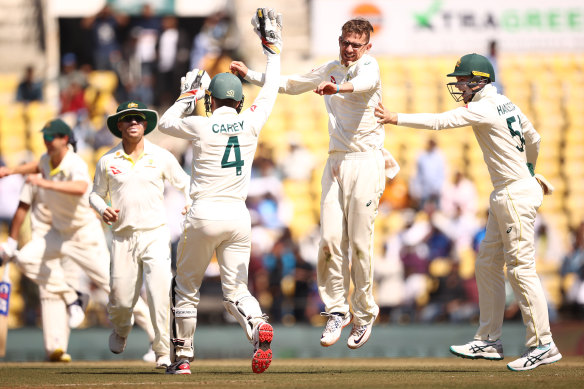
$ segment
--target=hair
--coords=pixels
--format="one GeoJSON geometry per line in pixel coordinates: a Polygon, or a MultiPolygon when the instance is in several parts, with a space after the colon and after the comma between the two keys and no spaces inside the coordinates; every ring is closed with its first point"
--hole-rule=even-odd
{"type": "Polygon", "coordinates": [[[369,21],[363,18],[357,18],[347,21],[342,27],[342,36],[347,34],[352,33],[359,35],[365,35],[367,39],[367,42],[369,42],[371,33],[374,31],[373,27],[369,21]]]}

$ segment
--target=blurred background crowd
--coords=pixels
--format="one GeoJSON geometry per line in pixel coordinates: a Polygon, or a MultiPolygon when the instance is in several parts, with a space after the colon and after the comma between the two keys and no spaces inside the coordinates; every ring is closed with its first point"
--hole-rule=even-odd
{"type": "MultiPolygon", "coordinates": [[[[92,1],[97,11],[49,16],[52,2],[39,0],[2,0],[3,15],[25,31],[21,39],[5,26],[0,29],[0,47],[5,58],[10,34],[23,46],[32,45],[37,57],[23,55],[27,62],[6,60],[0,70],[0,163],[12,165],[35,159],[45,150],[39,131],[47,120],[60,116],[74,128],[79,152],[93,170],[99,157],[117,141],[105,127],[105,119],[124,100],[140,100],[162,114],[178,95],[180,77],[194,67],[205,69],[212,75],[226,71],[231,60],[242,60],[257,69],[264,59],[247,21],[259,4],[254,1],[217,1],[215,5],[198,5],[198,11],[185,16],[168,10],[169,4],[177,6],[182,1],[92,1]]],[[[402,166],[397,178],[387,181],[380,205],[376,228],[375,295],[382,312],[377,323],[477,322],[478,298],[474,276],[474,259],[484,232],[491,184],[470,127],[435,133],[388,127],[385,145],[402,166]]],[[[261,134],[247,203],[252,216],[252,253],[250,261],[250,289],[274,322],[289,325],[300,323],[323,324],[322,307],[316,288],[316,265],[319,236],[320,178],[328,147],[327,117],[321,97],[308,95],[278,97],[272,114],[261,134]]],[[[581,201],[584,194],[584,126],[581,121],[584,86],[584,53],[581,49],[554,53],[533,51],[516,52],[497,47],[496,34],[474,43],[475,51],[489,56],[496,66],[498,88],[521,107],[543,137],[537,169],[556,186],[556,193],[546,199],[537,220],[536,258],[538,271],[547,292],[551,321],[584,320],[584,213],[581,201]]],[[[464,50],[437,55],[394,55],[372,52],[380,63],[385,105],[399,112],[437,112],[457,107],[447,94],[445,74],[451,71],[464,50]]],[[[310,46],[318,0],[270,1],[285,14],[283,73],[306,71],[334,57],[310,46]]],[[[39,325],[38,288],[14,269],[15,290],[11,308],[11,327],[39,325]]],[[[198,317],[199,323],[222,323],[228,320],[223,309],[218,268],[215,263],[207,270],[198,317]]],[[[10,221],[17,205],[22,177],[0,179],[0,238],[5,239],[10,221]]],[[[172,151],[188,173],[191,159],[189,144],[153,132],[148,139],[172,151]]],[[[93,292],[85,326],[109,326],[105,308],[108,296],[93,292]]],[[[165,194],[169,215],[180,215],[181,197],[170,186],[165,194]]],[[[371,17],[378,29],[379,15],[369,9],[358,11],[359,1],[346,1],[355,16],[371,17]]],[[[509,288],[506,319],[520,320],[520,314],[509,288]]],[[[175,247],[181,232],[180,217],[168,216],[175,247]]],[[[245,84],[245,109],[251,104],[259,89],[245,84]]],[[[199,106],[196,114],[205,114],[199,106]]]]}

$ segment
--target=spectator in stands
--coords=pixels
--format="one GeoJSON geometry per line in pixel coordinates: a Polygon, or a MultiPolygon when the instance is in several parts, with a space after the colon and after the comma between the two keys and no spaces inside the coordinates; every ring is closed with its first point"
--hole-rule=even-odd
{"type": "Polygon", "coordinates": [[[584,318],[584,222],[581,222],[578,227],[571,231],[572,247],[571,251],[564,257],[562,264],[560,273],[563,279],[563,283],[565,287],[563,291],[564,295],[563,308],[567,313],[571,317],[580,319],[584,318]]]}
{"type": "Polygon", "coordinates": [[[302,145],[299,138],[295,135],[293,135],[288,139],[289,147],[287,153],[283,154],[281,159],[277,163],[279,169],[282,173],[284,179],[304,181],[310,181],[315,165],[315,159],[311,152],[302,145]]]}
{"type": "Polygon", "coordinates": [[[34,66],[26,66],[25,73],[24,77],[17,87],[16,96],[16,101],[19,102],[28,103],[34,101],[42,101],[43,97],[42,82],[36,81],[34,74],[34,66]]]}
{"type": "Polygon", "coordinates": [[[82,20],[82,27],[91,30],[94,62],[94,69],[99,70],[115,70],[114,64],[118,62],[121,57],[120,44],[117,31],[128,23],[128,17],[115,12],[108,3],[96,14],[82,20]]]}
{"type": "Polygon", "coordinates": [[[418,156],[416,164],[417,168],[415,174],[412,178],[410,184],[410,194],[412,198],[417,204],[417,209],[422,209],[428,200],[433,200],[440,208],[440,202],[442,190],[445,181],[446,171],[446,164],[442,152],[438,149],[437,144],[434,138],[430,138],[427,143],[426,150],[418,156]]]}
{"type": "Polygon", "coordinates": [[[377,301],[380,308],[379,319],[379,323],[387,323],[392,321],[403,302],[405,297],[404,266],[399,255],[402,244],[397,234],[391,234],[387,239],[383,246],[383,255],[375,260],[375,280],[377,285],[376,292],[377,301]]]}
{"type": "MultiPolygon", "coordinates": [[[[488,55],[486,55],[493,67],[495,74],[500,75],[498,64],[498,46],[496,40],[490,40],[488,43],[488,55]]],[[[504,88],[499,75],[496,80],[492,83],[496,88],[499,94],[504,94],[504,88]]]]}
{"type": "Polygon", "coordinates": [[[239,44],[239,33],[231,16],[223,11],[219,11],[206,18],[200,32],[194,36],[191,52],[190,67],[193,68],[205,69],[212,76],[220,72],[228,70],[231,59],[239,44]]]}
{"type": "Polygon", "coordinates": [[[179,28],[177,18],[173,16],[165,16],[162,20],[161,26],[162,30],[157,41],[157,67],[155,104],[163,108],[171,105],[174,101],[174,97],[180,88],[180,79],[188,70],[190,49],[188,40],[185,31],[179,28]]]}
{"type": "Polygon", "coordinates": [[[457,170],[455,173],[452,181],[445,184],[442,191],[440,207],[441,211],[446,215],[452,217],[459,211],[464,215],[476,216],[477,207],[477,194],[475,186],[473,182],[469,180],[461,170],[457,170]]]}
{"type": "Polygon", "coordinates": [[[149,3],[145,3],[142,7],[141,14],[137,19],[131,31],[132,36],[136,39],[135,54],[135,59],[137,62],[140,73],[140,76],[151,75],[155,75],[156,55],[156,45],[161,29],[161,23],[160,18],[156,16],[152,7],[149,3]]]}

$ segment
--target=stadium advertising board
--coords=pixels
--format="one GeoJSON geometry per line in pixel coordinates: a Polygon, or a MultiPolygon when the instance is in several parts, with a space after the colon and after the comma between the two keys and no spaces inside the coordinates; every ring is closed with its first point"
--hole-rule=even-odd
{"type": "Polygon", "coordinates": [[[343,22],[353,17],[362,16],[371,21],[375,29],[372,53],[404,55],[449,54],[486,50],[488,40],[497,40],[501,51],[534,52],[584,52],[584,2],[580,0],[517,0],[513,1],[495,0],[488,2],[470,2],[463,0],[418,0],[409,2],[381,0],[313,0],[311,11],[311,44],[312,54],[317,56],[338,54],[338,47],[330,43],[336,41],[343,22]]]}

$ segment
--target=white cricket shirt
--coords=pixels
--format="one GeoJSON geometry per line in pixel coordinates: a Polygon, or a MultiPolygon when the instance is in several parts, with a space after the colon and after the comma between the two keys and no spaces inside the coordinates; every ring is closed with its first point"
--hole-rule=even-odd
{"type": "MultiPolygon", "coordinates": [[[[416,128],[438,130],[468,126],[472,126],[473,131],[483,153],[494,188],[498,189],[520,179],[531,177],[527,164],[527,155],[526,150],[535,144],[539,144],[541,138],[531,123],[518,107],[505,96],[497,93],[495,86],[488,84],[478,92],[466,106],[442,113],[436,114],[398,114],[398,125],[416,128]]],[[[535,163],[537,155],[529,156],[535,163]]]]}
{"type": "MultiPolygon", "coordinates": [[[[314,90],[322,81],[329,81],[338,85],[347,82],[351,82],[355,91],[351,93],[342,93],[331,95],[325,95],[324,99],[329,118],[328,127],[330,139],[329,152],[361,152],[382,149],[384,142],[385,133],[383,125],[379,124],[374,114],[375,108],[382,99],[382,93],[379,67],[377,61],[370,55],[364,54],[359,60],[347,67],[338,60],[331,61],[305,74],[281,76],[279,92],[294,95],[314,90]]],[[[264,74],[249,69],[245,79],[256,85],[262,85],[264,74]]]]}
{"type": "Polygon", "coordinates": [[[41,234],[48,231],[51,226],[51,214],[48,208],[42,198],[44,189],[38,187],[27,183],[22,186],[19,201],[30,206],[31,229],[33,233],[41,234]]]}
{"type": "Polygon", "coordinates": [[[279,55],[267,55],[266,83],[251,106],[239,115],[235,109],[224,106],[215,110],[211,117],[195,116],[182,117],[186,102],[177,102],[166,111],[159,120],[159,130],[164,133],[191,141],[193,152],[191,187],[191,197],[193,201],[190,212],[195,218],[211,220],[229,220],[238,219],[244,215],[249,216],[245,203],[248,192],[252,165],[260,131],[271,113],[277,94],[280,60],[279,55]]]}
{"type": "Polygon", "coordinates": [[[91,188],[91,180],[89,174],[87,165],[83,159],[73,151],[72,146],[69,145],[69,149],[60,164],[56,167],[51,166],[50,157],[46,153],[41,156],[39,163],[39,168],[44,178],[51,181],[83,181],[88,183],[88,187],[85,193],[81,196],[68,194],[54,190],[44,190],[44,200],[52,216],[52,222],[54,227],[61,232],[70,232],[82,227],[95,219],[96,215],[90,207],[88,199],[91,188]]]}
{"type": "Polygon", "coordinates": [[[165,179],[184,194],[186,201],[190,203],[188,191],[189,185],[189,177],[184,171],[174,156],[167,150],[156,145],[145,139],[143,154],[135,161],[125,153],[121,142],[101,157],[97,164],[94,180],[93,191],[90,196],[90,204],[101,216],[108,206],[106,199],[110,198],[112,209],[119,209],[118,221],[112,224],[112,232],[127,232],[139,230],[150,230],[165,225],[167,220],[164,199],[164,183],[165,179]]]}

